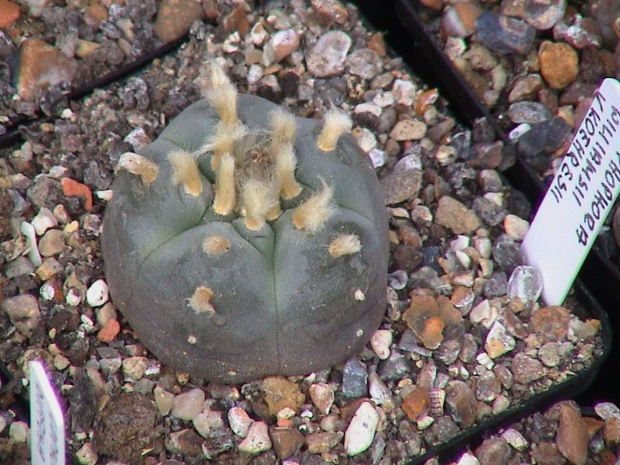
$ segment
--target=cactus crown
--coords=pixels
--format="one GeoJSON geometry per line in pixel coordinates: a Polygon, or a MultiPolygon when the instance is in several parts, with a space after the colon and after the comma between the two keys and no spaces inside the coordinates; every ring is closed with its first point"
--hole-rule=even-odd
{"type": "Polygon", "coordinates": [[[366,156],[348,133],[352,121],[337,109],[328,110],[324,123],[298,118],[262,98],[238,93],[220,66],[212,63],[205,98],[187,108],[165,128],[159,138],[138,152],[120,156],[112,201],[107,205],[102,242],[109,288],[114,300],[149,349],[171,366],[215,381],[238,382],[272,374],[301,374],[327,367],[360,350],[380,322],[384,311],[389,246],[386,214],[376,175],[366,156]]]}

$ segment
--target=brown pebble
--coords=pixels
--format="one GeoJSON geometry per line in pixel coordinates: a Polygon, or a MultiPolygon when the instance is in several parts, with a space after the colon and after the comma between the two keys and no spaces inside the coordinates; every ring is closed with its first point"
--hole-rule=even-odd
{"type": "Polygon", "coordinates": [[[65,245],[62,231],[57,229],[50,229],[44,234],[39,243],[39,250],[40,254],[44,257],[49,257],[63,253],[65,245]]]}
{"type": "Polygon", "coordinates": [[[86,24],[91,27],[95,28],[99,28],[100,24],[108,19],[108,13],[106,8],[99,3],[95,1],[90,3],[88,7],[84,11],[83,17],[86,24]]]}
{"type": "Polygon", "coordinates": [[[342,433],[332,432],[319,432],[308,435],[306,438],[306,445],[309,453],[314,454],[320,454],[329,452],[335,446],[339,443],[342,437],[342,433]]]}
{"type": "Polygon", "coordinates": [[[569,404],[565,404],[561,408],[558,428],[556,436],[556,443],[561,453],[571,464],[578,465],[585,465],[588,457],[588,436],[586,424],[583,420],[579,411],[569,404]]]}
{"type": "Polygon", "coordinates": [[[543,342],[560,341],[565,337],[568,331],[570,320],[570,312],[566,308],[558,306],[547,306],[540,309],[533,314],[530,319],[530,323],[535,333],[540,337],[543,342]]]}
{"type": "Polygon", "coordinates": [[[474,211],[470,209],[454,198],[448,196],[444,196],[439,200],[436,215],[436,223],[449,229],[456,234],[470,234],[480,227],[480,221],[474,211]]]}
{"type": "Polygon", "coordinates": [[[176,40],[188,32],[194,21],[202,20],[204,13],[201,4],[195,0],[163,0],[159,8],[155,25],[155,32],[158,38],[166,43],[176,40]]]}
{"type": "Polygon", "coordinates": [[[542,43],[539,49],[538,54],[542,76],[549,85],[551,87],[555,89],[563,89],[573,82],[577,78],[579,71],[579,61],[578,56],[574,49],[569,45],[564,43],[555,43],[547,41],[542,43]]]}
{"type": "Polygon", "coordinates": [[[103,328],[98,332],[97,337],[101,342],[108,343],[113,341],[116,336],[120,331],[120,323],[115,319],[109,319],[105,324],[103,328]]]}
{"type": "Polygon", "coordinates": [[[368,49],[372,50],[376,53],[381,57],[384,57],[386,53],[386,49],[384,40],[382,34],[377,32],[373,34],[368,42],[367,47],[368,49]]]}
{"type": "Polygon", "coordinates": [[[265,394],[265,401],[268,406],[270,414],[275,416],[277,412],[286,407],[296,410],[305,402],[305,395],[300,391],[299,387],[296,383],[292,382],[281,376],[273,376],[263,379],[261,387],[265,394]]]}
{"type": "Polygon", "coordinates": [[[37,298],[29,294],[21,294],[4,300],[1,305],[1,309],[8,314],[10,321],[20,333],[27,337],[31,335],[33,330],[39,325],[41,314],[37,298]]]}
{"type": "Polygon", "coordinates": [[[411,421],[416,421],[418,420],[428,413],[430,406],[430,397],[428,389],[419,386],[418,388],[409,393],[404,399],[401,407],[411,421]]]}
{"type": "Polygon", "coordinates": [[[296,428],[284,428],[272,427],[269,431],[273,449],[276,455],[280,460],[284,460],[298,453],[304,443],[304,437],[296,428]]]}
{"type": "Polygon", "coordinates": [[[401,317],[427,349],[435,350],[440,345],[444,337],[443,335],[444,323],[439,313],[438,303],[434,297],[421,295],[412,295],[411,300],[410,307],[401,317]]]}
{"type": "Polygon", "coordinates": [[[84,198],[84,207],[87,211],[91,211],[93,204],[93,199],[91,190],[85,185],[74,180],[70,178],[62,178],[62,187],[64,195],[68,197],[78,196],[84,198]]]}
{"type": "Polygon", "coordinates": [[[605,441],[608,446],[612,447],[616,447],[620,442],[620,417],[615,415],[609,418],[604,422],[603,431],[603,436],[605,441]]]}
{"type": "Polygon", "coordinates": [[[384,199],[386,205],[393,205],[416,198],[418,196],[422,183],[422,171],[415,169],[391,173],[379,181],[383,191],[384,199]]]}
{"type": "Polygon", "coordinates": [[[446,411],[453,419],[453,420],[464,428],[468,428],[473,425],[476,420],[477,416],[478,403],[472,390],[465,382],[458,380],[453,380],[448,383],[445,389],[445,407],[446,411]]]}
{"type": "Polygon", "coordinates": [[[415,111],[418,116],[422,116],[437,100],[439,96],[438,89],[434,88],[436,89],[431,89],[421,93],[421,94],[416,97],[415,107],[415,111]]]}
{"type": "Polygon", "coordinates": [[[18,5],[11,1],[7,0],[0,0],[0,30],[8,27],[19,19],[21,13],[19,5],[18,5]]]}
{"type": "Polygon", "coordinates": [[[77,68],[77,63],[63,54],[56,48],[41,40],[35,39],[26,39],[20,44],[18,82],[17,86],[20,97],[26,100],[32,100],[36,98],[42,93],[57,85],[64,83],[71,84],[77,68]]]}

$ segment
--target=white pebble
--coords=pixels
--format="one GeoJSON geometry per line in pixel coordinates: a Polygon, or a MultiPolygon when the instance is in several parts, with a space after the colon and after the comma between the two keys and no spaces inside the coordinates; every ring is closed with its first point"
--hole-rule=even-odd
{"type": "Polygon", "coordinates": [[[377,330],[371,338],[370,343],[372,348],[377,355],[380,360],[386,360],[390,355],[390,347],[393,341],[393,337],[390,330],[377,330]]]}
{"type": "Polygon", "coordinates": [[[502,435],[502,436],[510,446],[519,451],[524,451],[528,447],[528,443],[524,436],[514,428],[508,428],[502,435]]]}
{"type": "Polygon", "coordinates": [[[99,279],[91,285],[87,291],[86,296],[87,303],[92,307],[99,307],[105,304],[108,300],[109,296],[107,283],[103,279],[99,279]]]}
{"type": "Polygon", "coordinates": [[[345,440],[344,444],[346,455],[353,456],[362,453],[370,447],[373,441],[379,421],[379,415],[370,402],[363,402],[357,410],[352,420],[345,433],[345,440]]]}
{"type": "Polygon", "coordinates": [[[232,407],[228,412],[228,419],[230,427],[234,433],[238,436],[243,438],[247,437],[251,426],[255,421],[251,419],[246,411],[239,407],[232,407]]]}
{"type": "Polygon", "coordinates": [[[175,396],[170,414],[174,417],[182,420],[191,421],[201,413],[202,409],[202,405],[205,399],[205,392],[198,388],[194,388],[184,393],[175,396]]]}
{"type": "Polygon", "coordinates": [[[76,453],[76,457],[79,464],[84,465],[94,465],[98,462],[98,457],[97,453],[90,442],[86,442],[76,453]]]}
{"type": "Polygon", "coordinates": [[[261,421],[257,421],[252,424],[246,438],[239,444],[238,449],[239,451],[251,454],[257,454],[269,450],[272,446],[268,431],[268,427],[267,424],[261,421]]]}
{"type": "Polygon", "coordinates": [[[29,429],[28,424],[22,421],[14,421],[9,427],[9,436],[14,442],[19,443],[25,443],[29,435],[30,430],[29,429]]]}
{"type": "Polygon", "coordinates": [[[37,243],[36,234],[34,226],[30,223],[26,222],[22,222],[20,228],[21,232],[26,238],[28,250],[27,256],[35,267],[41,266],[42,262],[41,254],[39,252],[37,243]]]}
{"type": "Polygon", "coordinates": [[[249,68],[247,78],[248,84],[253,85],[258,83],[263,76],[263,70],[261,66],[256,64],[252,64],[249,68]]]}
{"type": "Polygon", "coordinates": [[[374,168],[378,168],[384,166],[387,160],[386,156],[385,151],[375,148],[374,148],[368,152],[368,155],[374,168]]]}
{"type": "Polygon", "coordinates": [[[80,293],[76,289],[72,288],[71,288],[66,295],[65,300],[67,304],[74,307],[80,304],[82,300],[80,293]]]}
{"type": "Polygon", "coordinates": [[[41,236],[49,229],[54,227],[58,225],[58,220],[54,216],[50,209],[43,207],[39,212],[32,220],[31,223],[33,226],[37,235],[41,236]]]}
{"type": "Polygon", "coordinates": [[[457,462],[457,465],[480,465],[480,463],[478,459],[473,455],[468,452],[466,452],[461,455],[457,462]]]}

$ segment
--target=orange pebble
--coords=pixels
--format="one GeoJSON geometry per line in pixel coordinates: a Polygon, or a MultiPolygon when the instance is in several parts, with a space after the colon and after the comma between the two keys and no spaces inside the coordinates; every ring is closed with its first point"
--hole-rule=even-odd
{"type": "Polygon", "coordinates": [[[0,0],[0,28],[7,28],[19,19],[21,13],[19,5],[11,1],[7,0],[0,0]]]}
{"type": "Polygon", "coordinates": [[[417,115],[422,116],[437,100],[439,96],[439,93],[437,89],[432,89],[424,92],[419,95],[418,96],[415,103],[415,111],[417,115]]]}
{"type": "Polygon", "coordinates": [[[109,319],[105,324],[103,328],[98,332],[97,338],[102,342],[108,343],[114,340],[114,339],[120,330],[120,323],[115,319],[109,319]]]}
{"type": "Polygon", "coordinates": [[[279,427],[288,428],[292,428],[294,427],[294,423],[292,419],[288,418],[281,418],[277,420],[277,426],[279,427]]]}
{"type": "Polygon", "coordinates": [[[84,198],[84,206],[87,211],[91,211],[93,204],[93,199],[91,190],[87,186],[72,179],[68,178],[62,178],[62,186],[64,195],[68,197],[77,196],[84,198]]]}

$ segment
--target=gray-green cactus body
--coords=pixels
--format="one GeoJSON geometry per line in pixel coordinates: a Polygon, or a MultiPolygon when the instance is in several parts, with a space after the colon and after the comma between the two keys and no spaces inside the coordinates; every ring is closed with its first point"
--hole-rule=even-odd
{"type": "MultiPolygon", "coordinates": [[[[127,170],[120,170],[112,186],[113,197],[106,209],[102,242],[108,284],[115,303],[124,314],[147,348],[171,367],[211,381],[237,383],[273,374],[294,375],[324,369],[361,350],[378,326],[384,314],[389,244],[386,213],[378,181],[369,160],[349,134],[339,136],[335,150],[324,152],[317,147],[317,138],[323,125],[320,121],[297,118],[294,148],[297,163],[295,177],[303,189],[295,198],[280,201],[281,212],[258,230],[249,229],[238,210],[226,215],[215,214],[213,206],[217,177],[211,152],[198,159],[199,182],[187,187],[174,161],[175,152],[194,153],[210,141],[220,121],[217,111],[204,99],[188,107],[164,130],[158,139],[138,152],[156,169],[156,177],[148,180],[127,170]],[[297,208],[327,186],[331,189],[329,215],[315,232],[295,226],[294,217],[297,208]],[[356,239],[360,245],[332,255],[332,246],[342,237],[356,239]]],[[[279,107],[257,96],[239,95],[237,99],[238,118],[258,146],[269,138],[269,116],[279,107]]]]}

